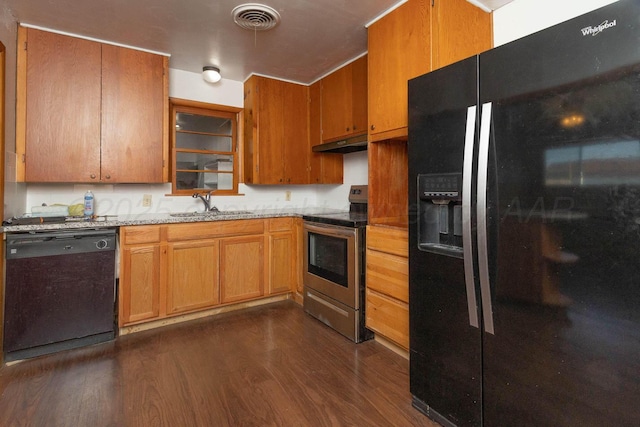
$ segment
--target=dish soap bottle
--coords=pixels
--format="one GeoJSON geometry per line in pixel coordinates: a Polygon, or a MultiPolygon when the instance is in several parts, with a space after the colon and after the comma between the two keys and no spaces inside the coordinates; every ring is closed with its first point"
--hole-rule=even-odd
{"type": "Polygon", "coordinates": [[[84,216],[88,218],[92,217],[94,214],[94,196],[90,189],[85,193],[84,198],[84,216]]]}

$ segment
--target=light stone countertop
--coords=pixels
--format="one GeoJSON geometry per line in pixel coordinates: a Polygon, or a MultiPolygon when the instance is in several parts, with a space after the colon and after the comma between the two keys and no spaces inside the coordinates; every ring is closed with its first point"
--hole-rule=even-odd
{"type": "Polygon", "coordinates": [[[258,219],[293,216],[300,217],[304,215],[339,213],[345,211],[323,207],[304,207],[306,208],[276,209],[266,209],[247,211],[240,211],[236,214],[231,211],[225,211],[223,215],[201,215],[189,217],[172,216],[168,213],[154,213],[100,216],[95,220],[77,220],[60,223],[49,223],[26,225],[10,225],[2,227],[2,232],[6,233],[19,232],[31,232],[65,230],[105,228],[115,228],[123,226],[142,225],[187,223],[248,219],[258,219]]]}

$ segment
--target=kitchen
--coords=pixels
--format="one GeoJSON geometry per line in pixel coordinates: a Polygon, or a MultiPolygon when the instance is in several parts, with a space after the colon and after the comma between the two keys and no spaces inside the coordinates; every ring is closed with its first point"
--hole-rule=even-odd
{"type": "MultiPolygon", "coordinates": [[[[371,159],[378,159],[386,166],[393,166],[393,163],[384,163],[387,159],[391,159],[398,147],[396,144],[376,143],[370,144],[368,156],[362,153],[348,154],[344,156],[345,162],[344,172],[345,178],[343,186],[331,186],[327,189],[320,185],[311,190],[302,190],[294,186],[285,191],[281,188],[267,188],[246,186],[244,190],[246,202],[238,202],[236,198],[222,198],[218,204],[223,210],[239,206],[250,211],[260,205],[279,208],[291,206],[301,207],[305,205],[344,208],[344,201],[350,184],[359,184],[368,179],[371,191],[374,185],[381,186],[377,189],[380,196],[383,185],[391,187],[396,183],[388,182],[381,182],[376,173],[383,170],[378,167],[372,168],[371,159]],[[282,197],[286,191],[291,191],[292,203],[288,204],[286,200],[272,201],[282,197]],[[370,163],[367,171],[367,156],[370,163]],[[385,153],[382,148],[392,150],[385,153]]],[[[602,5],[602,4],[580,2],[558,9],[558,5],[541,6],[539,2],[534,3],[517,0],[510,4],[496,10],[493,15],[494,45],[496,46],[541,28],[564,20],[602,5]],[[526,25],[540,25],[541,27],[526,28],[526,25]],[[532,16],[539,16],[540,20],[529,19],[532,16]],[[523,23],[513,26],[513,22],[523,23]]],[[[69,187],[34,187],[30,185],[26,193],[19,190],[22,184],[13,184],[6,182],[7,206],[32,206],[43,202],[58,203],[61,196],[68,197],[69,187]],[[25,201],[16,205],[10,202],[13,197],[22,197],[25,201]]],[[[166,189],[155,189],[144,184],[143,188],[129,187],[121,191],[125,194],[119,195],[121,188],[114,188],[112,193],[102,194],[96,189],[97,200],[111,200],[113,206],[118,206],[121,200],[133,200],[142,199],[143,194],[152,193],[152,200],[163,200],[166,189]]],[[[369,218],[381,219],[379,223],[394,224],[403,220],[394,217],[375,204],[369,218]]],[[[382,322],[376,326],[382,336],[385,331],[391,343],[402,343],[402,333],[392,328],[385,329],[386,325],[382,322]]],[[[201,84],[200,75],[195,73],[172,72],[171,76],[177,74],[179,80],[181,73],[194,86],[201,84]]],[[[239,84],[235,93],[241,102],[217,101],[213,103],[242,107],[242,85],[239,84]]],[[[8,147],[12,138],[11,109],[7,107],[7,117],[6,122],[8,147]]],[[[172,211],[190,210],[200,206],[189,200],[185,206],[172,206],[172,211]]],[[[11,65],[12,59],[10,42],[4,42],[7,47],[7,74],[11,75],[11,65]]],[[[180,98],[192,98],[184,92],[176,92],[175,83],[171,82],[170,95],[180,98]]],[[[391,259],[395,262],[398,258],[388,258],[383,251],[370,248],[372,254],[380,259],[391,259]]],[[[369,294],[378,297],[377,301],[385,301],[386,296],[376,291],[369,294]]],[[[12,88],[9,82],[7,89],[7,101],[10,105],[12,88]]],[[[8,162],[7,169],[11,168],[11,156],[7,155],[8,162]]],[[[399,227],[391,227],[389,232],[395,232],[399,227]]],[[[79,198],[84,192],[84,188],[75,197],[79,198]]],[[[370,198],[369,203],[376,198],[375,193],[370,198]]],[[[4,216],[11,216],[11,212],[6,211],[4,216]]],[[[109,214],[112,212],[97,212],[103,214],[109,214]]],[[[24,208],[14,214],[19,215],[24,208]]],[[[399,138],[396,134],[390,138],[399,138]]],[[[397,153],[402,159],[402,153],[397,153]]],[[[376,319],[369,319],[375,323],[376,319]]]]}

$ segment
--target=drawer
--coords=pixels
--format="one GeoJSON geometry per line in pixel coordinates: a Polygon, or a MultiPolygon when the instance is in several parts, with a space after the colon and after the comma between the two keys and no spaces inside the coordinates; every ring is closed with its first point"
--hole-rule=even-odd
{"type": "Polygon", "coordinates": [[[161,242],[161,226],[156,225],[142,226],[136,226],[120,227],[120,237],[122,244],[127,245],[161,242]]]}
{"type": "Polygon", "coordinates": [[[367,248],[404,257],[408,257],[408,230],[397,228],[378,226],[368,226],[366,236],[367,244],[367,248]]]}
{"type": "Polygon", "coordinates": [[[390,298],[371,290],[367,289],[366,296],[366,326],[373,331],[394,342],[405,349],[409,349],[409,313],[408,304],[390,298]]]}
{"type": "Polygon", "coordinates": [[[284,217],[282,218],[274,218],[268,219],[268,228],[269,232],[273,232],[288,231],[292,230],[294,223],[294,217],[284,217]]]}
{"type": "Polygon", "coordinates": [[[167,240],[171,241],[192,240],[240,235],[264,234],[264,221],[260,219],[251,220],[217,221],[169,225],[167,232],[167,240]]]}
{"type": "Polygon", "coordinates": [[[408,260],[407,258],[367,249],[366,254],[366,284],[367,288],[389,296],[406,303],[409,301],[408,270],[408,260]]]}

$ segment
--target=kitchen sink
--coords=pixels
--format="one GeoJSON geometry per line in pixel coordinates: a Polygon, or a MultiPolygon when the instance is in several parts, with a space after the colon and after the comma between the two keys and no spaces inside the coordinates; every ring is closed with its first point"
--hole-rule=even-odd
{"type": "Polygon", "coordinates": [[[190,212],[170,213],[169,215],[173,217],[189,218],[194,217],[213,217],[235,215],[246,215],[252,213],[249,211],[208,211],[204,212],[190,212]]]}

